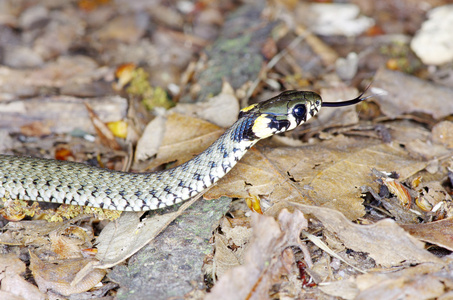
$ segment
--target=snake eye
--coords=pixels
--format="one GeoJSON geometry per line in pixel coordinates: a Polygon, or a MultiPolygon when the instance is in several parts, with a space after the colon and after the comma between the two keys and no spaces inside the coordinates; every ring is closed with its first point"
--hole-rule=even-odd
{"type": "Polygon", "coordinates": [[[302,105],[300,104],[295,106],[292,113],[296,119],[300,120],[305,118],[306,113],[306,109],[305,105],[302,105]]]}

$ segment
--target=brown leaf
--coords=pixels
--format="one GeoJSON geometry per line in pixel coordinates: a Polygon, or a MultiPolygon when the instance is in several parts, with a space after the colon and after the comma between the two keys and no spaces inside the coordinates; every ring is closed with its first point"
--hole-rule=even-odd
{"type": "Polygon", "coordinates": [[[453,218],[450,217],[446,219],[434,222],[420,224],[400,225],[402,228],[413,236],[423,241],[438,245],[438,246],[443,247],[453,252],[453,218]]]}
{"type": "Polygon", "coordinates": [[[204,102],[192,103],[179,103],[170,111],[183,114],[187,116],[197,117],[210,122],[221,127],[226,128],[232,125],[237,119],[240,109],[238,100],[235,95],[232,86],[227,82],[223,82],[222,91],[217,95],[204,102]]]}
{"type": "Polygon", "coordinates": [[[231,172],[224,177],[219,183],[204,194],[204,198],[217,198],[222,195],[245,198],[251,195],[264,195],[272,204],[287,201],[295,201],[299,203],[312,204],[333,208],[341,212],[348,218],[352,220],[364,215],[360,188],[363,184],[377,187],[371,174],[372,167],[382,170],[395,170],[399,173],[402,180],[412,175],[425,167],[428,162],[420,162],[413,159],[398,147],[369,141],[356,140],[340,136],[323,143],[290,148],[271,148],[258,146],[250,150],[231,172]]]}
{"type": "Polygon", "coordinates": [[[88,247],[91,245],[90,242],[93,236],[88,234],[86,230],[84,230],[80,227],[74,225],[69,227],[63,232],[62,230],[58,230],[51,232],[49,236],[51,244],[51,250],[58,255],[59,260],[60,259],[81,258],[82,256],[81,250],[88,247]]]}
{"type": "Polygon", "coordinates": [[[224,217],[221,227],[222,234],[215,234],[215,252],[214,256],[215,272],[217,277],[223,275],[226,271],[243,263],[243,255],[252,233],[252,229],[247,226],[238,225],[233,227],[228,220],[224,217]]]}
{"type": "Polygon", "coordinates": [[[96,269],[87,274],[85,277],[74,285],[72,283],[78,272],[82,270],[86,265],[94,260],[84,258],[80,259],[66,260],[57,264],[43,261],[36,256],[33,252],[30,252],[30,269],[40,290],[44,292],[50,290],[66,296],[87,291],[98,284],[106,274],[105,270],[96,269]]]}
{"type": "Polygon", "coordinates": [[[10,222],[3,228],[5,231],[0,237],[0,243],[4,244],[25,246],[29,245],[33,245],[41,255],[41,251],[45,252],[50,250],[47,235],[61,227],[61,223],[51,223],[44,221],[22,221],[20,222],[10,222]]]}
{"type": "Polygon", "coordinates": [[[252,214],[252,219],[253,235],[245,254],[244,260],[244,264],[228,271],[224,274],[216,284],[206,298],[207,300],[218,299],[269,299],[269,291],[272,286],[279,283],[282,275],[286,275],[294,264],[294,259],[292,251],[285,251],[285,249],[291,246],[302,246],[299,236],[301,230],[307,228],[307,221],[299,211],[292,213],[284,210],[280,213],[278,222],[272,218],[257,214],[252,214]]]}
{"type": "Polygon", "coordinates": [[[20,129],[21,133],[27,136],[34,136],[38,137],[48,135],[52,133],[51,131],[49,122],[45,122],[35,121],[28,124],[21,126],[20,129]]]}
{"type": "Polygon", "coordinates": [[[392,194],[394,194],[403,206],[408,209],[411,207],[412,203],[412,198],[407,188],[404,186],[397,180],[390,178],[385,178],[381,177],[383,183],[389,190],[392,194]]]}
{"type": "Polygon", "coordinates": [[[3,277],[4,279],[5,274],[11,273],[12,274],[20,274],[25,272],[25,264],[14,254],[12,253],[8,253],[10,254],[2,254],[0,257],[0,279],[1,281],[3,277]]]}
{"type": "Polygon", "coordinates": [[[169,162],[175,161],[174,166],[179,165],[192,158],[204,150],[214,142],[224,131],[217,126],[202,120],[178,114],[170,114],[165,125],[166,128],[163,139],[158,151],[156,159],[152,161],[149,167],[151,169],[169,162]]]}
{"type": "Polygon", "coordinates": [[[449,121],[444,121],[435,125],[432,130],[432,136],[433,142],[437,143],[441,143],[449,148],[453,148],[453,122],[449,121]]]}
{"type": "MultiPolygon", "coordinates": [[[[360,292],[355,299],[361,300],[400,299],[437,299],[445,293],[449,286],[453,286],[453,280],[449,271],[443,269],[445,266],[441,263],[424,263],[411,268],[404,269],[396,272],[372,273],[358,276],[356,280],[357,287],[359,288],[360,292]]],[[[450,298],[441,298],[445,300],[450,298]]]]}
{"type": "Polygon", "coordinates": [[[39,300],[43,300],[47,297],[34,285],[27,281],[23,278],[17,274],[8,273],[1,281],[1,291],[10,294],[6,296],[1,294],[0,295],[0,299],[15,299],[14,296],[19,297],[16,299],[39,300]]]}
{"type": "Polygon", "coordinates": [[[395,118],[406,113],[420,112],[432,115],[435,119],[440,119],[453,113],[453,101],[445,101],[445,99],[453,99],[453,90],[446,87],[438,86],[421,79],[396,71],[390,71],[384,68],[380,68],[376,74],[374,79],[373,86],[383,90],[385,94],[381,96],[378,95],[374,98],[377,99],[381,109],[384,114],[391,118],[395,118]]]}
{"type": "Polygon", "coordinates": [[[85,106],[87,110],[93,125],[96,131],[98,136],[103,144],[111,149],[116,150],[121,150],[121,147],[116,140],[114,135],[110,130],[108,126],[103,122],[102,122],[94,111],[89,103],[85,102],[85,106]]]}
{"type": "Polygon", "coordinates": [[[311,214],[321,221],[328,231],[336,234],[346,247],[358,252],[366,252],[380,265],[386,267],[397,266],[403,263],[443,263],[440,259],[424,249],[424,244],[419,241],[408,234],[391,219],[384,219],[372,225],[362,225],[354,224],[338,211],[326,208],[311,206],[300,204],[293,205],[307,214],[311,214]]]}

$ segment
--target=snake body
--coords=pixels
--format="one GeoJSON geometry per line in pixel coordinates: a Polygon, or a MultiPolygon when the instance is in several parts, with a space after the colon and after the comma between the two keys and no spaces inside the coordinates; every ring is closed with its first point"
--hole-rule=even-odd
{"type": "MultiPolygon", "coordinates": [[[[154,173],[134,173],[114,171],[78,163],[38,158],[0,155],[0,198],[40,201],[98,207],[106,209],[126,211],[145,211],[167,207],[191,198],[214,184],[228,172],[256,142],[271,135],[293,129],[314,116],[321,109],[322,99],[318,94],[311,92],[288,91],[266,101],[241,109],[238,120],[218,139],[208,148],[197,156],[178,167],[154,173]]],[[[358,98],[355,103],[362,99],[358,98]]]]}

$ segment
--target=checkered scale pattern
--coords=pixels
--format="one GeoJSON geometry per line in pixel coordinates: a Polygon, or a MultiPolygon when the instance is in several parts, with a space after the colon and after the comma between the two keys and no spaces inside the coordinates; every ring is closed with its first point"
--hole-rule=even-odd
{"type": "Polygon", "coordinates": [[[98,207],[106,209],[126,211],[145,211],[167,207],[191,198],[211,186],[227,173],[257,141],[277,133],[292,129],[316,114],[321,106],[321,98],[316,93],[290,91],[268,100],[243,109],[238,120],[217,140],[206,150],[191,160],[175,168],[155,173],[134,173],[113,171],[77,163],[37,158],[0,155],[0,198],[40,201],[98,207]]]}

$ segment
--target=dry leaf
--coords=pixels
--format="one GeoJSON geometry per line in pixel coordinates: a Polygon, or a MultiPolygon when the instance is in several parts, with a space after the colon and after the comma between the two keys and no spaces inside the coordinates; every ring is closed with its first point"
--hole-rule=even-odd
{"type": "Polygon", "coordinates": [[[383,184],[387,187],[390,192],[391,193],[395,195],[401,204],[403,206],[407,209],[411,208],[412,204],[412,198],[407,188],[404,186],[397,180],[390,178],[386,177],[388,178],[381,177],[383,184]]]}
{"type": "Polygon", "coordinates": [[[23,278],[17,274],[13,274],[9,273],[1,281],[1,291],[10,294],[8,295],[2,295],[0,292],[0,299],[16,299],[13,297],[18,297],[18,299],[37,300],[42,300],[46,299],[46,295],[39,290],[36,286],[27,281],[23,278]]]}
{"type": "Polygon", "coordinates": [[[390,71],[384,68],[380,68],[374,77],[373,88],[378,88],[381,90],[376,92],[376,94],[382,94],[374,97],[380,105],[381,111],[390,118],[395,118],[403,114],[408,113],[420,112],[432,115],[434,118],[439,119],[447,116],[453,113],[453,101],[445,101],[445,99],[453,99],[453,90],[446,87],[436,85],[415,77],[396,71],[390,71]]]}
{"type": "Polygon", "coordinates": [[[210,122],[218,126],[225,128],[231,126],[237,119],[240,109],[238,99],[235,97],[234,92],[230,84],[226,82],[224,82],[221,93],[211,98],[205,102],[199,102],[194,104],[180,103],[176,105],[177,106],[170,111],[187,115],[194,117],[197,117],[210,122]]]}
{"type": "Polygon", "coordinates": [[[166,118],[162,116],[158,115],[152,121],[148,123],[142,135],[138,141],[135,153],[135,158],[136,162],[144,160],[151,158],[158,153],[161,144],[164,136],[166,123],[166,118]]]}
{"type": "Polygon", "coordinates": [[[116,140],[114,135],[107,125],[103,122],[102,122],[94,111],[89,103],[85,102],[85,106],[88,112],[89,116],[98,136],[103,144],[111,149],[116,150],[121,150],[121,147],[116,140]]]}
{"type": "Polygon", "coordinates": [[[0,243],[8,245],[17,245],[24,246],[33,245],[38,253],[39,254],[44,253],[50,250],[50,245],[48,239],[48,235],[52,232],[59,229],[62,225],[61,223],[51,223],[44,221],[22,221],[20,222],[10,222],[3,228],[5,231],[0,237],[0,243]]]}
{"type": "Polygon", "coordinates": [[[126,212],[122,214],[118,221],[109,223],[102,231],[96,242],[98,251],[97,257],[101,262],[95,267],[103,269],[114,266],[130,257],[151,241],[186,209],[194,202],[198,199],[198,196],[184,203],[177,211],[160,215],[155,215],[142,221],[139,220],[143,212],[138,213],[132,212],[126,212]]]}
{"type": "Polygon", "coordinates": [[[49,236],[51,244],[51,251],[58,255],[58,259],[64,259],[79,258],[83,257],[81,252],[83,249],[91,247],[91,241],[94,237],[92,232],[88,232],[82,228],[74,225],[66,228],[64,227],[59,230],[51,232],[49,236]]]}
{"type": "Polygon", "coordinates": [[[99,98],[80,98],[65,96],[53,96],[44,98],[34,98],[23,100],[17,100],[6,103],[0,101],[0,128],[7,128],[10,133],[18,132],[21,126],[29,124],[30,120],[34,120],[51,124],[51,133],[67,133],[77,129],[90,133],[94,133],[95,131],[92,124],[87,116],[86,108],[82,102],[89,101],[94,110],[103,122],[115,121],[126,118],[127,104],[127,100],[118,96],[99,98]]]}
{"type": "Polygon", "coordinates": [[[358,252],[366,252],[380,265],[385,267],[398,266],[402,264],[433,263],[442,264],[441,260],[429,252],[424,249],[424,244],[408,234],[391,219],[384,219],[372,225],[358,225],[353,223],[338,211],[326,208],[305,205],[294,203],[294,206],[307,214],[311,214],[321,221],[327,230],[335,234],[343,243],[346,247],[358,252]]]}
{"type": "Polygon", "coordinates": [[[47,122],[35,121],[28,124],[21,126],[20,129],[21,133],[27,136],[32,136],[39,137],[49,135],[52,133],[50,127],[51,126],[50,122],[47,122]]]}
{"type": "Polygon", "coordinates": [[[420,224],[400,225],[402,228],[413,236],[423,241],[431,243],[447,249],[453,252],[453,218],[451,217],[446,219],[434,222],[420,224]]]}
{"type": "Polygon", "coordinates": [[[205,121],[199,119],[193,118],[178,114],[170,114],[165,125],[166,128],[162,143],[159,148],[156,159],[150,163],[149,168],[152,169],[163,164],[170,162],[175,161],[174,166],[179,165],[192,158],[204,150],[214,142],[224,131],[217,126],[205,121]]]}
{"type": "Polygon", "coordinates": [[[25,272],[25,265],[16,255],[12,253],[7,253],[9,254],[4,254],[0,255],[0,282],[4,277],[5,275],[10,274],[21,274],[25,272]]]}
{"type": "Polygon", "coordinates": [[[295,246],[302,246],[299,236],[301,230],[307,228],[307,221],[299,211],[292,213],[284,210],[280,213],[278,222],[272,218],[257,214],[252,214],[252,221],[253,235],[245,254],[244,264],[228,271],[221,277],[206,298],[208,300],[217,299],[269,299],[269,292],[272,285],[280,283],[282,275],[287,275],[292,266],[295,264],[292,252],[285,251],[288,247],[295,246]]]}
{"type": "Polygon", "coordinates": [[[377,186],[374,182],[374,177],[370,174],[372,168],[380,169],[395,170],[399,173],[401,181],[426,167],[427,162],[421,162],[413,159],[405,152],[396,146],[381,144],[375,142],[351,139],[340,136],[320,144],[291,148],[280,148],[254,147],[244,157],[218,184],[205,193],[204,198],[217,198],[222,195],[245,198],[250,195],[261,195],[272,203],[291,201],[308,204],[313,204],[333,208],[343,213],[347,218],[354,220],[364,215],[360,187],[364,185],[377,186]]]}
{"type": "Polygon", "coordinates": [[[375,273],[371,273],[358,276],[356,280],[357,287],[361,291],[355,299],[360,300],[400,299],[437,299],[453,286],[453,279],[449,270],[444,268],[444,263],[425,263],[395,272],[375,273]]]}
{"type": "Polygon", "coordinates": [[[252,234],[252,229],[247,226],[232,226],[226,217],[224,218],[221,226],[222,230],[222,234],[215,234],[215,248],[216,250],[214,256],[215,274],[217,278],[224,274],[226,271],[243,263],[244,258],[243,257],[244,252],[252,234]]]}
{"type": "Polygon", "coordinates": [[[215,248],[215,253],[213,261],[215,267],[214,271],[213,278],[218,278],[222,276],[225,272],[233,268],[241,265],[241,260],[243,252],[243,248],[235,249],[237,250],[232,250],[229,246],[228,240],[224,236],[219,234],[214,234],[215,242],[214,246],[215,248]]]}
{"type": "Polygon", "coordinates": [[[80,271],[93,260],[85,258],[79,259],[66,260],[57,264],[43,261],[36,256],[33,252],[30,252],[30,269],[37,284],[40,290],[44,292],[49,290],[66,296],[87,291],[98,284],[106,274],[105,270],[96,269],[87,274],[84,278],[74,285],[72,283],[79,271],[80,271]]]}
{"type": "Polygon", "coordinates": [[[432,130],[432,136],[433,142],[442,144],[449,148],[453,148],[453,122],[449,121],[444,121],[435,125],[432,130]]]}
{"type": "MultiPolygon", "coordinates": [[[[335,126],[341,127],[342,126],[347,126],[357,124],[359,121],[358,115],[355,106],[348,106],[344,107],[339,107],[332,109],[328,109],[324,108],[320,110],[315,121],[310,123],[315,123],[312,125],[317,125],[323,128],[335,126]]],[[[323,100],[327,102],[335,102],[342,101],[356,97],[359,93],[356,88],[342,87],[333,87],[335,88],[322,89],[320,94],[323,100]]]]}

